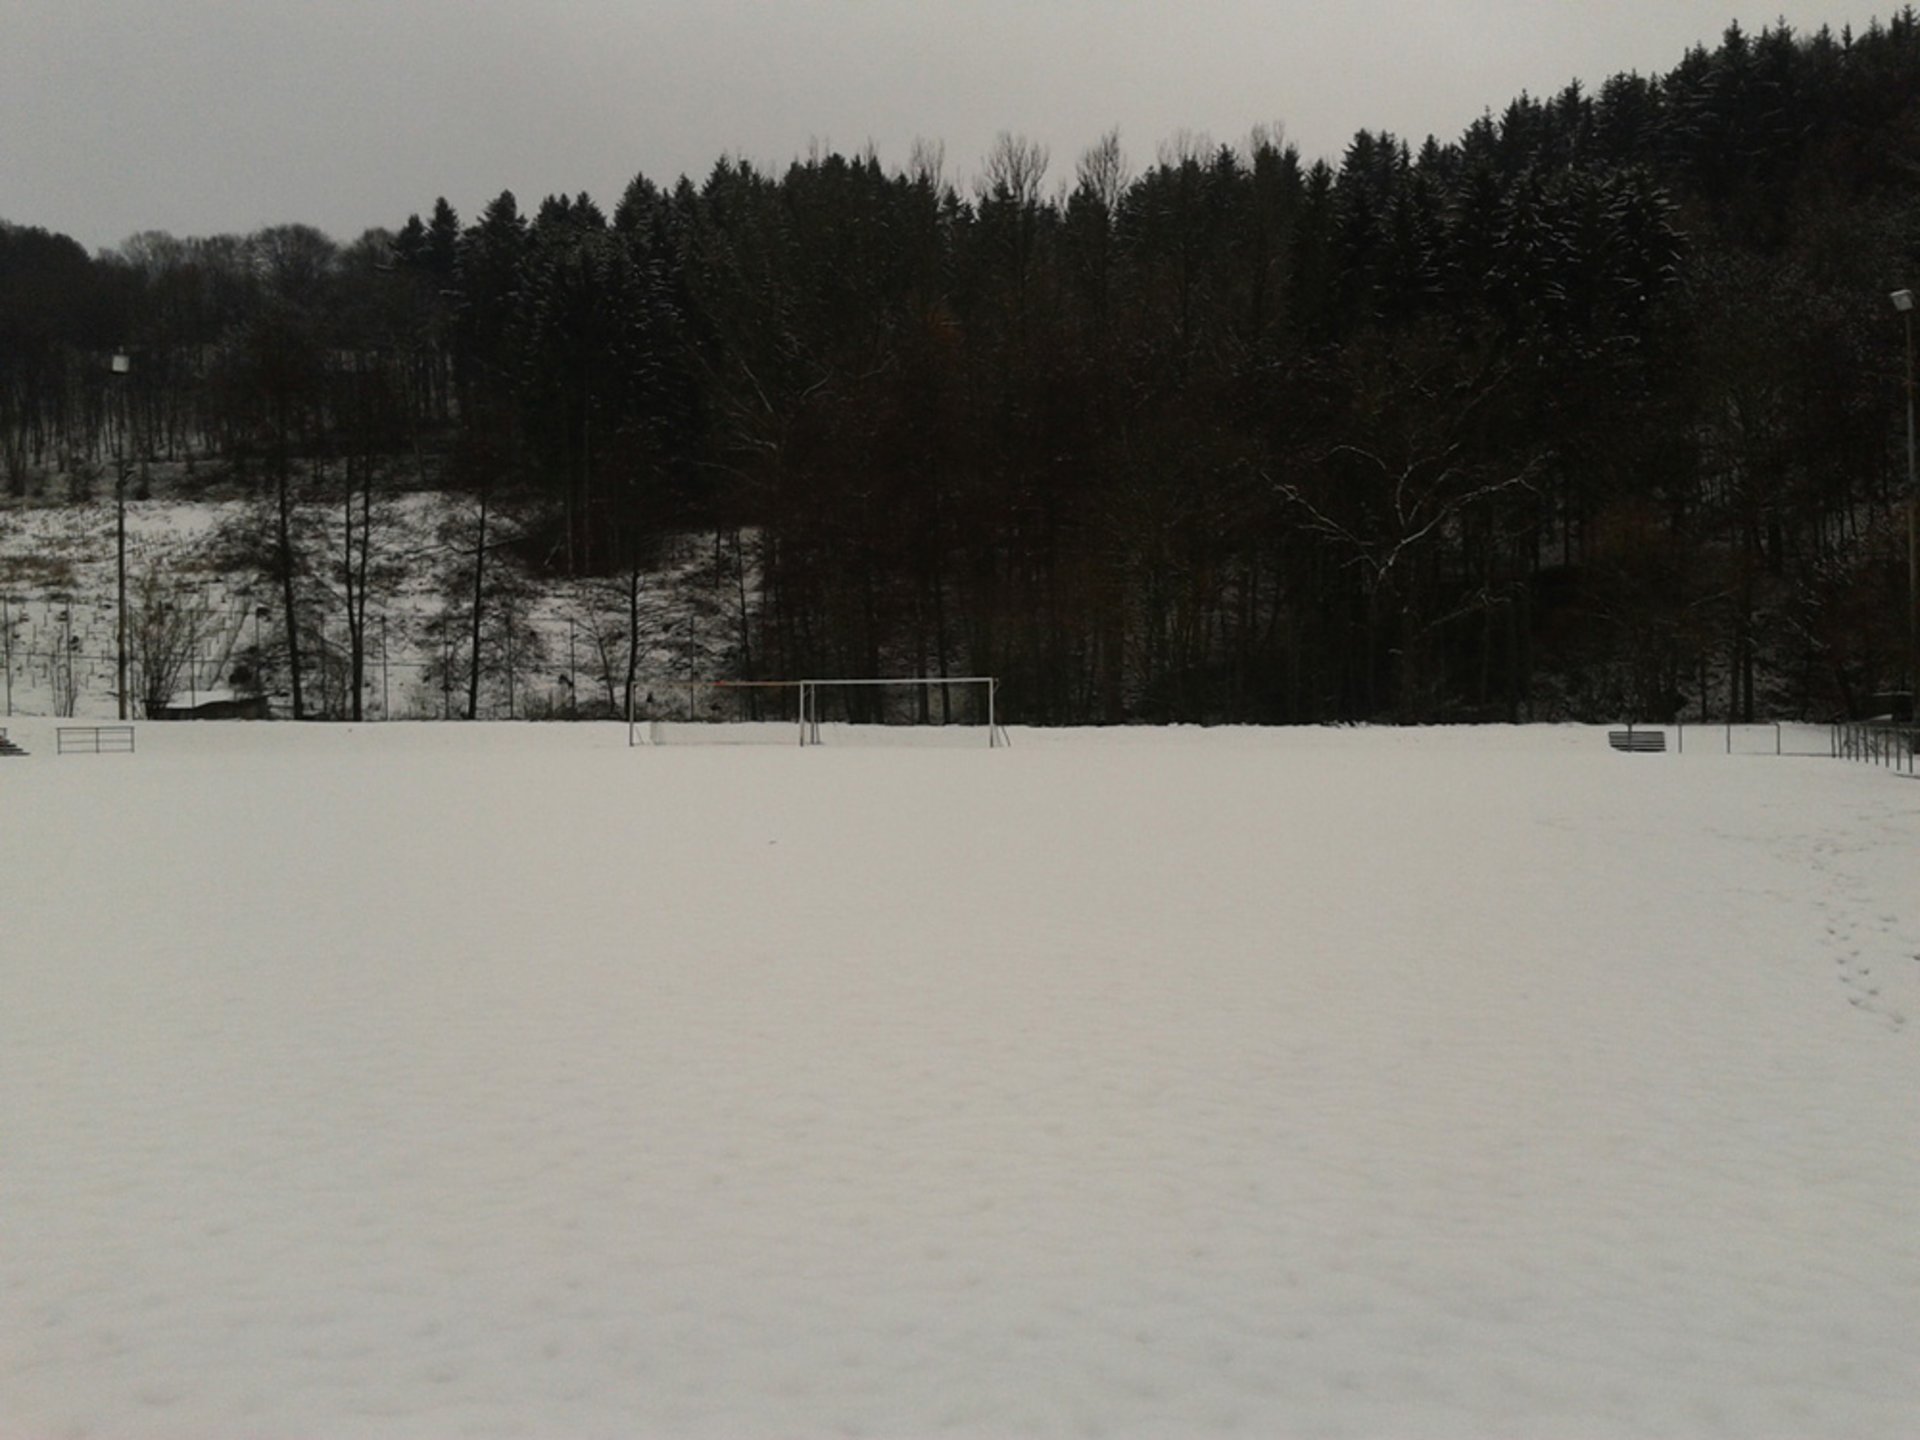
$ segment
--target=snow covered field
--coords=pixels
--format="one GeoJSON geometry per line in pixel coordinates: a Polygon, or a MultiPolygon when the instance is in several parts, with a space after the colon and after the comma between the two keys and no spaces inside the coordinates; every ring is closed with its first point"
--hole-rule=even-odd
{"type": "Polygon", "coordinates": [[[137,756],[54,756],[52,721],[10,724],[31,757],[0,760],[0,1433],[9,1439],[770,1436],[1900,1436],[1920,1431],[1920,783],[1832,760],[1612,754],[1596,729],[1014,733],[1014,749],[628,750],[619,726],[142,726],[137,756]]]}

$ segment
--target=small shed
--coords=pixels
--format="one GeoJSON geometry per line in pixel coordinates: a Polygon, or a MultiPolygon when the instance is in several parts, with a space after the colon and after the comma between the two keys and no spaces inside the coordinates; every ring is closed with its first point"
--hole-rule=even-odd
{"type": "Polygon", "coordinates": [[[270,718],[268,696],[215,690],[202,693],[184,701],[176,695],[173,702],[152,711],[148,718],[158,720],[262,720],[270,718]]]}

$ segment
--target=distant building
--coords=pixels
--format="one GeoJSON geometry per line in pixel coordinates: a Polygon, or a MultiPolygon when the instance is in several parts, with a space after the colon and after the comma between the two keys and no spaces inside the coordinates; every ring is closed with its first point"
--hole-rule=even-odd
{"type": "Polygon", "coordinates": [[[269,701],[265,695],[243,695],[228,691],[211,691],[196,696],[184,704],[177,695],[174,702],[153,710],[148,718],[158,720],[224,720],[228,719],[263,720],[270,718],[269,701]]]}

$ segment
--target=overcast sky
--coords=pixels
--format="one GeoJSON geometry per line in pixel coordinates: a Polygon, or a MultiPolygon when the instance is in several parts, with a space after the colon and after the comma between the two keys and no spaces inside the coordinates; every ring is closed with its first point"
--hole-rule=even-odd
{"type": "Polygon", "coordinates": [[[1865,24],[1892,6],[1812,0],[1075,0],[0,0],[0,218],[64,232],[97,249],[149,228],[194,236],[304,220],[348,241],[372,225],[396,226],[444,194],[466,220],[503,188],[530,207],[548,193],[589,191],[609,210],[632,175],[701,177],[723,153],[777,168],[816,144],[852,152],[871,144],[889,167],[903,165],[916,136],[944,142],[949,177],[966,187],[998,131],[1020,132],[1050,148],[1052,182],[1070,175],[1079,152],[1115,126],[1136,172],[1181,131],[1239,142],[1256,124],[1279,125],[1309,158],[1336,157],[1358,128],[1452,139],[1484,109],[1628,70],[1659,73],[1735,19],[1754,31],[1782,16],[1798,30],[1865,24]]]}

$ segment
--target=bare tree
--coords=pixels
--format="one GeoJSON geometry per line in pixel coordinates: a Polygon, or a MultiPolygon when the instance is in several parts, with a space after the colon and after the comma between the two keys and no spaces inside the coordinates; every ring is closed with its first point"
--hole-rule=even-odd
{"type": "Polygon", "coordinates": [[[158,568],[150,568],[139,578],[132,601],[132,652],[138,668],[140,701],[146,717],[154,718],[172,704],[183,677],[191,672],[198,637],[195,610],[168,586],[158,568]]]}
{"type": "Polygon", "coordinates": [[[483,695],[491,687],[498,687],[510,713],[516,711],[521,678],[544,662],[545,639],[533,623],[534,588],[520,566],[505,553],[524,537],[514,512],[502,508],[490,489],[483,488],[448,515],[439,534],[446,558],[439,571],[442,605],[424,629],[440,652],[440,660],[428,668],[448,696],[456,686],[465,688],[465,719],[476,720],[483,714],[483,695]]]}
{"type": "Polygon", "coordinates": [[[1049,163],[1049,152],[1046,147],[1023,136],[1001,131],[986,158],[980,188],[983,199],[1012,204],[1024,209],[1036,206],[1041,198],[1041,188],[1049,163]]]}
{"type": "Polygon", "coordinates": [[[1491,454],[1481,439],[1481,415],[1501,395],[1510,377],[1504,367],[1489,360],[1464,376],[1452,373],[1453,359],[1443,357],[1421,366],[1401,354],[1382,367],[1355,366],[1352,425],[1368,435],[1368,444],[1340,440],[1318,451],[1301,470],[1314,478],[1311,488],[1289,480],[1274,483],[1274,491],[1297,518],[1301,530],[1327,545],[1343,566],[1357,570],[1369,610],[1389,623],[1386,639],[1398,657],[1398,709],[1403,719],[1422,720],[1436,679],[1427,668],[1433,633],[1450,621],[1501,603],[1501,597],[1484,585],[1454,605],[1436,593],[1437,556],[1458,538],[1468,516],[1490,509],[1507,492],[1532,490],[1540,468],[1538,454],[1491,454]]]}
{"type": "Polygon", "coordinates": [[[1120,143],[1119,130],[1111,129],[1083,153],[1076,166],[1076,188],[1098,202],[1107,216],[1115,215],[1132,179],[1120,143]]]}
{"type": "Polygon", "coordinates": [[[936,194],[945,189],[945,146],[943,141],[929,140],[923,137],[916,137],[911,144],[907,166],[907,175],[915,184],[925,186],[936,194]]]}

